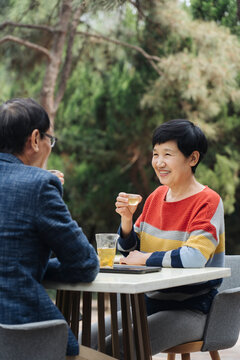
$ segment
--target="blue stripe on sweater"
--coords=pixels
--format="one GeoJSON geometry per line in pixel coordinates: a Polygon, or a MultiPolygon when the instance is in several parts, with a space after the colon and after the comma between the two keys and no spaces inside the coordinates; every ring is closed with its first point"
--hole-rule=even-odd
{"type": "Polygon", "coordinates": [[[181,248],[177,248],[179,249],[172,250],[171,253],[171,266],[175,268],[182,268],[183,266],[180,255],[180,252],[181,248]]]}
{"type": "Polygon", "coordinates": [[[148,266],[162,266],[163,256],[164,258],[165,252],[163,251],[159,252],[153,252],[151,256],[147,259],[146,264],[148,266]]]}

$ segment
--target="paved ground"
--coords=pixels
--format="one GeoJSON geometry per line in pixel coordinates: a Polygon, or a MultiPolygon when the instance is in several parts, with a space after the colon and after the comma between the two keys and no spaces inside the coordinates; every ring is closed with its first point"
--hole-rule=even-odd
{"type": "MultiPolygon", "coordinates": [[[[230,349],[219,351],[219,352],[221,359],[222,360],[240,360],[240,336],[236,345],[230,349]]],[[[203,353],[199,352],[197,353],[192,353],[191,356],[191,360],[209,360],[211,359],[209,354],[205,352],[203,353]]],[[[153,356],[153,360],[166,360],[167,358],[167,354],[160,354],[153,356]]],[[[176,360],[180,360],[181,358],[179,354],[177,355],[176,356],[176,360]]]]}

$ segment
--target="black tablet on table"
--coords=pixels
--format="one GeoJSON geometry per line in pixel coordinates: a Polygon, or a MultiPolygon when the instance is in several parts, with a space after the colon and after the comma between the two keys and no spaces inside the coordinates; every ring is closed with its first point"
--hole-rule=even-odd
{"type": "Polygon", "coordinates": [[[116,273],[135,274],[143,274],[148,273],[157,272],[161,270],[161,267],[143,266],[118,264],[114,264],[114,266],[113,268],[107,267],[100,268],[100,272],[103,273],[116,273]]]}

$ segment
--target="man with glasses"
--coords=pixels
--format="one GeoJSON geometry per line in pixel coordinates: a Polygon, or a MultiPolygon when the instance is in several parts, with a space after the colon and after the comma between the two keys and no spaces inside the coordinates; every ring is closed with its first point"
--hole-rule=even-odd
{"type": "Polygon", "coordinates": [[[51,135],[46,133],[41,133],[41,135],[46,136],[49,138],[50,138],[51,148],[53,148],[56,143],[57,139],[58,141],[57,137],[51,135]]]}
{"type": "MultiPolygon", "coordinates": [[[[0,323],[7,324],[18,324],[64,318],[48,296],[41,284],[43,278],[64,282],[89,282],[94,280],[99,270],[98,258],[95,251],[88,241],[82,230],[72,218],[62,198],[62,185],[57,176],[45,170],[47,160],[56,141],[47,113],[38,103],[31,99],[12,99],[0,106],[0,323]],[[50,259],[52,250],[57,257],[50,259]]],[[[69,328],[67,355],[77,355],[79,350],[77,341],[69,328]]]]}

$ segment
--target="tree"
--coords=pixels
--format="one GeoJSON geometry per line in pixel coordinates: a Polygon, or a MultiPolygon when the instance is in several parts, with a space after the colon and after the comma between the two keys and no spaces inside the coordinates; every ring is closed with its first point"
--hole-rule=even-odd
{"type": "MultiPolygon", "coordinates": [[[[0,45],[11,42],[27,48],[36,51],[45,63],[44,77],[40,97],[41,103],[47,111],[53,122],[60,103],[65,93],[66,85],[71,73],[73,64],[76,63],[81,55],[82,47],[75,44],[79,42],[79,36],[90,36],[96,38],[114,42],[119,45],[119,40],[111,40],[98,34],[90,34],[87,32],[77,30],[81,22],[81,18],[87,11],[87,2],[83,1],[64,0],[58,1],[48,2],[44,0],[37,2],[30,0],[26,0],[20,5],[21,11],[20,17],[14,10],[9,16],[9,19],[0,24],[0,31],[4,32],[0,41],[0,45]],[[45,17],[44,22],[41,15],[43,6],[51,13],[44,12],[45,17]],[[23,21],[26,19],[31,21],[28,23],[23,21]],[[37,12],[41,13],[36,18],[37,12]]],[[[155,67],[154,59],[142,49],[136,46],[125,43],[121,43],[121,45],[130,47],[137,51],[141,52],[150,62],[155,67]]],[[[106,6],[111,2],[105,1],[96,1],[94,6],[106,6]]],[[[5,5],[6,9],[10,6],[10,2],[6,0],[5,5]]],[[[15,3],[16,9],[18,8],[17,2],[15,3]]],[[[89,5],[91,10],[91,1],[89,5]]]]}
{"type": "Polygon", "coordinates": [[[238,39],[230,34],[229,30],[212,22],[193,21],[187,12],[176,6],[175,1],[162,1],[161,7],[156,3],[152,9],[151,20],[158,24],[166,40],[161,42],[159,46],[165,54],[158,65],[162,75],[151,82],[142,100],[142,106],[150,109],[167,117],[186,117],[194,122],[198,123],[207,134],[210,141],[210,148],[213,153],[206,158],[207,168],[200,165],[198,173],[202,181],[212,187],[223,196],[226,213],[234,212],[235,194],[238,183],[238,156],[239,144],[236,138],[240,128],[237,116],[239,111],[240,93],[239,87],[240,55],[240,48],[238,39]],[[226,174],[231,174],[230,178],[226,178],[226,174]],[[229,136],[230,132],[232,136],[231,141],[229,136]]]}
{"type": "MultiPolygon", "coordinates": [[[[50,22],[44,26],[41,23],[31,24],[15,21],[5,21],[0,25],[0,29],[5,31],[12,30],[0,39],[0,43],[13,42],[36,51],[45,58],[46,69],[41,92],[41,102],[49,114],[51,120],[53,120],[59,105],[63,97],[67,81],[71,71],[73,52],[73,46],[77,28],[85,8],[84,4],[74,7],[71,0],[63,0],[60,4],[56,2],[53,3],[53,12],[57,6],[58,20],[51,26],[50,22]],[[46,41],[41,44],[42,35],[38,34],[36,35],[38,42],[33,42],[30,38],[30,41],[20,36],[15,36],[15,32],[26,31],[26,29],[30,30],[30,36],[33,36],[32,31],[46,33],[46,41]]],[[[38,3],[30,1],[27,5],[29,5],[29,10],[26,15],[32,14],[37,12],[41,2],[38,3]]],[[[23,19],[26,17],[23,14],[23,19]]]]}
{"type": "MultiPolygon", "coordinates": [[[[117,227],[118,218],[114,218],[114,199],[119,190],[141,193],[145,197],[158,185],[150,167],[151,146],[150,142],[152,130],[162,122],[170,118],[186,117],[200,124],[206,131],[210,140],[210,152],[204,164],[200,166],[197,175],[200,181],[212,187],[222,195],[226,213],[231,213],[234,209],[236,187],[238,183],[238,143],[239,123],[236,116],[238,107],[239,91],[238,81],[239,59],[239,44],[236,38],[212,23],[192,22],[191,18],[179,8],[174,7],[174,3],[160,1],[141,7],[141,12],[145,17],[137,37],[134,31],[126,30],[125,20],[129,15],[127,11],[122,18],[125,28],[117,27],[118,38],[124,41],[126,31],[130,45],[134,41],[147,52],[162,58],[156,64],[161,75],[146,63],[144,58],[137,53],[127,49],[104,43],[96,48],[89,47],[79,64],[75,69],[59,111],[56,123],[62,129],[64,125],[63,119],[68,119],[68,124],[64,130],[63,149],[69,149],[68,154],[74,153],[74,156],[66,155],[67,173],[71,172],[71,207],[74,203],[75,216],[81,218],[85,215],[92,227],[97,226],[113,229],[117,227]],[[231,117],[226,122],[226,111],[228,107],[233,109],[231,117]],[[81,83],[81,89],[77,87],[76,81],[81,83]],[[92,212],[93,200],[96,212],[92,212]],[[84,206],[80,209],[79,204],[84,202],[84,206]],[[103,220],[102,213],[108,214],[103,220]],[[210,37],[205,37],[206,31],[210,37]]],[[[127,26],[134,30],[138,21],[136,14],[127,26]]]]}
{"type": "MultiPolygon", "coordinates": [[[[191,11],[195,19],[201,19],[205,21],[215,21],[218,25],[229,28],[232,33],[240,37],[240,4],[239,0],[204,1],[192,0],[189,8],[191,11]]],[[[230,155],[233,148],[233,157],[237,164],[238,160],[239,148],[240,139],[238,135],[239,131],[239,111],[237,111],[231,106],[225,106],[224,117],[219,125],[222,127],[222,131],[225,135],[225,142],[227,145],[228,152],[230,155]]],[[[239,178],[238,173],[234,172],[237,176],[237,185],[234,192],[233,187],[232,190],[235,194],[235,202],[232,206],[232,211],[226,213],[225,221],[226,219],[227,251],[239,253],[240,247],[236,241],[240,230],[239,221],[240,212],[239,203],[240,197],[239,178]]],[[[231,185],[229,181],[229,176],[232,176],[233,172],[231,172],[227,175],[228,171],[223,171],[225,179],[225,182],[230,189],[231,185]]]]}

